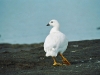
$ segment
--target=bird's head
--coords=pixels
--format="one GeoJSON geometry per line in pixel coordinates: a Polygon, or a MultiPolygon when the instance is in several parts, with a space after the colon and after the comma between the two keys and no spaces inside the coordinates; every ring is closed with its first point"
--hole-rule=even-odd
{"type": "Polygon", "coordinates": [[[59,27],[59,24],[57,20],[52,20],[46,25],[48,26],[59,27]]]}

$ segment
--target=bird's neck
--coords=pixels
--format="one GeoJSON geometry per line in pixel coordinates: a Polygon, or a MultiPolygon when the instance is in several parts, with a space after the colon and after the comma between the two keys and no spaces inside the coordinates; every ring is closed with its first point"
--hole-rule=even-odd
{"type": "Polygon", "coordinates": [[[59,26],[57,27],[53,27],[50,31],[50,33],[57,32],[59,31],[59,26]]]}

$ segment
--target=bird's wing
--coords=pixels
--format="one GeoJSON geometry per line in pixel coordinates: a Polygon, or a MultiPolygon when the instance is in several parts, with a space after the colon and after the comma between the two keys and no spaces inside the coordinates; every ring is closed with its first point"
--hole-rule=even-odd
{"type": "Polygon", "coordinates": [[[50,50],[57,50],[57,48],[61,46],[61,43],[63,43],[65,38],[65,36],[64,35],[60,33],[59,34],[53,33],[55,34],[49,34],[46,38],[44,45],[44,49],[45,51],[50,50]]]}

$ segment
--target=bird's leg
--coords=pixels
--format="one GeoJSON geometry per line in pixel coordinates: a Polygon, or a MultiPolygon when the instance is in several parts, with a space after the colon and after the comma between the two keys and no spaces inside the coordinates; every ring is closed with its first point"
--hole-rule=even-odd
{"type": "Polygon", "coordinates": [[[62,64],[56,62],[56,61],[55,57],[52,57],[54,61],[54,64],[52,65],[57,66],[61,66],[62,64]]]}
{"type": "Polygon", "coordinates": [[[63,64],[70,65],[71,65],[69,61],[64,57],[62,53],[60,53],[61,58],[62,56],[63,64]]]}

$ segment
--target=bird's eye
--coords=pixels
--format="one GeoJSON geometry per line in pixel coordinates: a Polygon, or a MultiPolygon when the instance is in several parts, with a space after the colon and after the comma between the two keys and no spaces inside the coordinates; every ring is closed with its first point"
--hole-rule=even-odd
{"type": "Polygon", "coordinates": [[[53,23],[53,21],[50,22],[53,23]]]}

